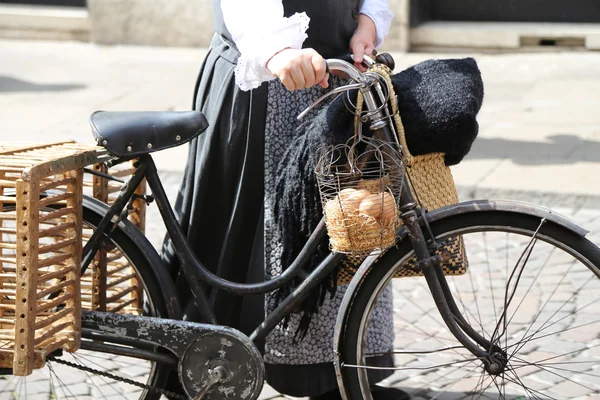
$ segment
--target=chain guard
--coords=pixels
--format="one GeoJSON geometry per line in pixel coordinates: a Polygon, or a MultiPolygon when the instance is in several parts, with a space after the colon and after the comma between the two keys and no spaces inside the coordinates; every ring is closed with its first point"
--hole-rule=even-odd
{"type": "Polygon", "coordinates": [[[238,398],[245,400],[255,400],[260,395],[264,382],[264,366],[261,354],[249,338],[235,329],[221,326],[155,318],[91,311],[84,311],[82,315],[82,327],[91,331],[118,338],[133,338],[147,344],[157,345],[173,353],[179,361],[178,368],[179,378],[189,398],[196,400],[199,394],[204,394],[203,398],[214,400],[238,398]]]}

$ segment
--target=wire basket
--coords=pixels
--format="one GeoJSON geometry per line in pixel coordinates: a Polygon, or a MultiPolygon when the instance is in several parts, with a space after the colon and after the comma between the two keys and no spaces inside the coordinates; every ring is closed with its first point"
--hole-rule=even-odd
{"type": "Polygon", "coordinates": [[[345,144],[325,147],[319,150],[316,167],[316,176],[332,252],[356,255],[366,255],[371,253],[384,251],[394,244],[397,230],[400,224],[398,206],[404,178],[401,154],[397,145],[374,138],[363,137],[360,133],[345,144]]]}

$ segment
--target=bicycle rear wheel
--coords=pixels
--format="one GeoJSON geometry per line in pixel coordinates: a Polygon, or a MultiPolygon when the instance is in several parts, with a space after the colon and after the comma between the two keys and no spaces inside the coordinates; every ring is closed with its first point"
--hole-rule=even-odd
{"type": "Polygon", "coordinates": [[[600,393],[600,307],[596,306],[600,296],[600,250],[588,240],[558,225],[524,214],[493,211],[482,212],[446,218],[432,224],[433,233],[439,240],[458,235],[463,235],[470,268],[466,275],[447,277],[450,290],[463,316],[475,331],[505,351],[506,367],[500,374],[492,375],[483,368],[483,364],[458,342],[441,319],[424,278],[420,277],[391,279],[397,268],[414,254],[408,242],[402,242],[398,249],[390,250],[365,276],[349,306],[340,344],[341,373],[347,395],[351,399],[370,398],[367,372],[374,368],[389,370],[389,377],[380,383],[384,386],[399,387],[419,399],[470,399],[474,398],[511,399],[533,398],[538,399],[589,398],[600,393]],[[380,346],[367,343],[367,330],[372,329],[374,310],[393,312],[393,325],[379,326],[380,337],[393,337],[393,342],[380,346]],[[392,361],[387,366],[371,367],[368,361],[370,357],[388,355],[392,361]]]}
{"type": "MultiPolygon", "coordinates": [[[[162,388],[170,371],[159,363],[123,356],[117,356],[96,351],[81,349],[73,353],[61,351],[51,355],[43,369],[35,370],[30,376],[24,377],[13,376],[11,370],[5,370],[0,377],[0,399],[84,399],[97,398],[154,400],[162,397],[159,392],[144,389],[124,382],[130,380],[154,387],[162,388]],[[88,368],[118,377],[116,379],[89,371],[88,368]]],[[[107,282],[106,311],[111,312],[160,317],[168,317],[167,309],[161,291],[161,287],[146,258],[133,239],[117,228],[102,249],[108,261],[109,278],[107,282]]],[[[92,266],[82,278],[81,288],[82,306],[84,310],[93,308],[94,291],[98,292],[92,281],[92,266]]],[[[99,213],[84,206],[83,238],[89,238],[103,216],[99,213]]],[[[52,228],[53,221],[49,220],[41,229],[52,228]]],[[[9,238],[3,236],[2,241],[7,242],[9,238]]],[[[42,212],[50,212],[55,210],[49,209],[42,212]]],[[[86,340],[82,338],[82,347],[86,340]]]]}

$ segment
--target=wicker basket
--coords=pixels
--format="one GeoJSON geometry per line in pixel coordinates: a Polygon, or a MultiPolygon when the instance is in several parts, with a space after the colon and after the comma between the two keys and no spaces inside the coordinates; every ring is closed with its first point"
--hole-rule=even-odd
{"type": "Polygon", "coordinates": [[[80,317],[81,309],[79,267],[81,263],[81,245],[83,166],[100,162],[109,158],[105,151],[94,146],[82,145],[71,142],[61,142],[41,145],[13,146],[0,146],[0,292],[0,368],[12,368],[14,375],[28,376],[34,368],[42,368],[46,355],[59,348],[72,352],[80,347],[80,317]]]}
{"type": "MultiPolygon", "coordinates": [[[[83,276],[79,276],[82,247],[93,232],[92,228],[84,225],[82,213],[82,194],[87,194],[110,205],[122,187],[122,183],[110,181],[99,176],[83,174],[83,167],[92,166],[97,171],[127,180],[134,171],[130,162],[107,170],[106,162],[112,158],[105,149],[93,145],[79,144],[71,141],[42,144],[16,144],[0,145],[0,293],[0,368],[12,368],[14,374],[24,376],[43,366],[47,355],[60,348],[72,352],[79,348],[81,310],[97,310],[140,315],[143,302],[142,288],[135,271],[120,249],[111,246],[101,249],[83,276]]],[[[145,225],[145,202],[136,198],[128,218],[143,232],[145,225]]],[[[146,186],[142,183],[135,194],[144,195],[146,186]]]]}
{"type": "MultiPolygon", "coordinates": [[[[391,96],[392,110],[406,166],[405,170],[409,178],[408,183],[412,193],[425,209],[431,210],[458,203],[458,195],[452,174],[449,167],[445,165],[445,153],[434,153],[416,156],[411,154],[406,141],[405,133],[390,80],[386,78],[391,96]]],[[[446,275],[461,275],[467,273],[468,265],[462,236],[447,238],[436,253],[443,256],[442,269],[446,275]]],[[[364,261],[364,257],[350,256],[345,258],[338,272],[338,284],[346,284],[350,282],[359,266],[364,261]]],[[[405,262],[398,270],[394,277],[406,277],[423,275],[421,271],[416,267],[416,259],[413,257],[405,262]]],[[[389,77],[389,71],[383,71],[382,75],[389,77]]]]}

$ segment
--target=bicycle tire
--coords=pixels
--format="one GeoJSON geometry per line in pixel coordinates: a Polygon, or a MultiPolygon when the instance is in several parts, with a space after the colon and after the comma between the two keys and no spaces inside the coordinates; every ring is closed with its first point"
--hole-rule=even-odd
{"type": "MultiPolygon", "coordinates": [[[[4,392],[15,399],[26,398],[33,393],[37,396],[46,393],[52,399],[87,397],[96,398],[117,397],[156,400],[161,397],[160,392],[141,389],[109,378],[96,375],[54,362],[48,360],[43,370],[37,370],[29,377],[19,377],[13,376],[0,386],[0,398],[4,392]]],[[[160,282],[156,275],[146,254],[140,249],[131,233],[126,233],[118,226],[111,235],[109,248],[111,252],[135,270],[139,284],[143,287],[144,305],[140,306],[144,315],[160,317],[169,317],[169,310],[162,293],[160,282]]],[[[128,358],[89,350],[80,350],[74,353],[63,352],[58,356],[66,361],[126,378],[136,380],[156,388],[163,388],[170,372],[169,368],[162,367],[154,362],[128,358]]],[[[92,230],[98,225],[103,216],[101,212],[83,204],[83,220],[84,232],[92,230]]],[[[82,298],[86,294],[82,286],[82,298]]],[[[140,237],[144,238],[141,232],[136,232],[140,237]]],[[[119,312],[128,312],[126,308],[119,312]]]]}
{"type": "MultiPolygon", "coordinates": [[[[386,374],[393,374],[382,382],[399,388],[419,398],[443,398],[446,391],[452,390],[452,399],[467,398],[473,398],[477,389],[481,391],[475,398],[481,398],[491,386],[493,392],[496,388],[501,395],[491,398],[506,398],[506,388],[519,392],[521,385],[523,393],[514,398],[567,398],[564,396],[573,396],[573,393],[561,393],[562,388],[560,384],[564,382],[563,388],[571,384],[570,390],[579,390],[583,392],[600,393],[600,376],[583,371],[583,367],[590,367],[599,361],[595,356],[588,356],[589,352],[587,346],[596,346],[595,339],[591,344],[565,341],[564,345],[569,344],[582,346],[578,352],[570,355],[550,356],[555,362],[550,363],[548,358],[535,361],[530,361],[519,353],[517,358],[516,353],[527,346],[527,352],[531,346],[538,346],[548,352],[545,341],[534,343],[532,342],[543,339],[553,334],[547,332],[539,338],[532,336],[539,331],[549,329],[554,325],[558,330],[564,324],[562,315],[575,303],[576,309],[567,315],[573,315],[574,319],[580,317],[583,312],[590,313],[589,308],[586,310],[578,303],[583,291],[587,292],[588,288],[584,288],[588,281],[597,286],[600,282],[600,252],[598,247],[583,237],[557,224],[550,222],[543,223],[541,218],[526,214],[512,212],[492,211],[482,211],[471,214],[452,216],[439,220],[431,224],[432,230],[437,239],[459,234],[465,238],[470,267],[469,273],[471,277],[476,277],[475,282],[483,287],[489,286],[489,291],[492,295],[491,307],[489,293],[480,293],[480,296],[476,296],[477,291],[473,289],[473,297],[465,297],[472,300],[465,305],[461,297],[459,307],[466,315],[472,328],[490,337],[498,336],[495,340],[501,344],[505,344],[507,357],[511,357],[507,364],[507,369],[502,375],[502,384],[498,385],[495,378],[490,379],[494,384],[484,388],[486,383],[482,383],[485,370],[480,366],[481,372],[477,385],[470,390],[466,389],[455,392],[456,383],[453,390],[450,386],[443,386],[442,382],[447,376],[450,380],[454,372],[448,372],[445,376],[443,371],[446,369],[450,370],[450,366],[439,361],[431,367],[437,367],[435,374],[431,370],[424,373],[424,360],[436,357],[447,357],[448,353],[467,352],[465,348],[459,349],[460,344],[452,335],[450,342],[443,341],[444,345],[455,343],[457,348],[442,348],[446,352],[422,356],[420,360],[410,348],[421,346],[425,343],[438,341],[442,343],[441,339],[433,335],[426,337],[424,341],[419,343],[401,344],[393,346],[393,352],[396,346],[408,349],[393,353],[393,357],[401,357],[400,361],[404,360],[403,366],[395,365],[389,367],[402,369],[391,369],[386,374]],[[502,314],[496,313],[497,305],[493,295],[497,281],[501,283],[503,279],[491,278],[494,273],[493,254],[488,252],[481,252],[480,245],[469,244],[468,239],[474,234],[481,233],[484,238],[495,237],[499,231],[499,235],[506,236],[506,250],[501,245],[501,240],[491,243],[487,243],[487,238],[483,241],[486,246],[490,244],[497,247],[506,254],[508,260],[512,254],[509,245],[508,236],[514,234],[519,238],[524,238],[534,243],[522,268],[517,265],[515,269],[521,268],[522,271],[517,281],[510,281],[507,268],[504,279],[506,285],[509,289],[504,288],[505,293],[512,293],[511,285],[516,282],[514,293],[515,299],[517,293],[526,289],[519,303],[513,302],[509,295],[505,295],[504,302],[496,301],[502,305],[507,306],[508,310],[505,314],[504,322],[498,323],[498,315],[502,322],[502,314]],[[534,311],[535,318],[519,342],[509,342],[509,336],[519,338],[520,334],[509,333],[508,324],[513,322],[513,318],[526,320],[521,314],[532,312],[524,307],[519,311],[526,298],[538,292],[543,294],[543,290],[538,290],[538,285],[542,287],[552,278],[557,281],[556,287],[568,280],[576,279],[564,277],[578,277],[586,274],[590,276],[584,285],[576,289],[565,303],[569,306],[562,311],[564,304],[554,312],[556,320],[560,317],[561,321],[549,323],[550,317],[543,325],[537,326],[552,311],[552,307],[557,307],[553,298],[558,292],[557,299],[568,296],[555,288],[544,302],[542,295],[535,294],[540,297],[537,304],[543,305],[542,309],[534,311]],[[557,276],[540,273],[545,268],[563,268],[561,254],[570,255],[577,261],[582,263],[582,269],[576,271],[572,269],[574,264],[570,264],[569,268],[562,277],[558,273],[557,276]],[[551,378],[561,376],[565,378],[559,382],[554,382],[549,388],[543,388],[541,384],[536,388],[526,387],[524,382],[537,379],[540,372],[551,378]],[[470,320],[476,320],[477,315],[471,315],[468,311],[475,308],[472,304],[480,301],[489,308],[487,309],[477,306],[477,311],[493,309],[496,316],[495,326],[492,316],[479,316],[479,326],[470,320]],[[477,279],[477,266],[471,262],[479,259],[486,260],[487,268],[490,272],[489,284],[485,283],[485,278],[479,277],[479,283],[477,279]],[[539,250],[544,250],[546,245],[559,250],[558,256],[549,264],[550,257],[554,258],[555,250],[551,250],[544,262],[542,258],[531,258],[531,254],[536,251],[536,245],[539,250]],[[526,283],[519,287],[520,280],[527,282],[532,278],[525,272],[528,260],[540,265],[539,269],[531,283],[526,283]],[[582,371],[576,371],[571,375],[566,375],[564,367],[575,362],[561,360],[576,356],[581,358],[577,365],[582,371]],[[518,373],[527,372],[535,367],[541,370],[527,375],[522,380],[515,371],[519,369],[518,373]],[[412,377],[406,378],[395,378],[396,374],[405,375],[404,370],[414,370],[412,377]],[[489,325],[486,319],[492,320],[490,326],[495,327],[490,336],[483,324],[489,325]],[[535,237],[539,240],[531,240],[536,230],[540,230],[535,237]],[[421,382],[424,387],[414,387],[416,382],[421,382]],[[553,306],[545,311],[548,304],[553,306]],[[514,360],[515,368],[510,360],[514,360]],[[518,307],[513,311],[511,307],[518,307]],[[572,298],[577,294],[577,299],[572,298]],[[412,357],[416,358],[412,360],[408,360],[412,357]],[[515,390],[510,386],[516,386],[515,390]],[[542,285],[538,282],[543,281],[542,285]],[[464,397],[460,396],[464,393],[464,397]]],[[[346,311],[344,324],[340,336],[339,350],[340,374],[344,385],[342,389],[350,400],[356,399],[369,398],[369,385],[373,382],[368,382],[367,373],[372,369],[365,364],[366,341],[365,337],[368,327],[370,315],[373,306],[379,301],[378,297],[388,285],[395,270],[403,262],[411,257],[414,253],[408,240],[404,240],[396,248],[392,249],[367,272],[354,293],[346,311]]],[[[562,342],[563,336],[582,331],[593,337],[594,332],[600,333],[600,326],[596,320],[592,326],[577,325],[560,330],[556,331],[562,342]],[[571,332],[576,328],[578,332],[571,332]]],[[[415,331],[423,331],[420,325],[424,319],[436,319],[431,317],[425,305],[416,304],[422,310],[417,310],[417,316],[415,320],[406,325],[406,333],[415,326],[415,331]]],[[[460,282],[460,279],[469,279],[461,276],[449,278],[454,285],[453,294],[455,301],[459,286],[468,287],[469,283],[460,282]]],[[[401,285],[405,279],[410,280],[410,289],[413,293],[417,290],[414,285],[417,281],[421,285],[425,280],[420,276],[419,278],[406,278],[393,280],[401,285]]],[[[478,364],[477,360],[470,362],[468,358],[463,360],[459,358],[456,367],[456,371],[465,372],[467,364],[459,364],[464,361],[478,364]]],[[[461,378],[457,378],[458,386],[464,388],[471,377],[466,375],[461,378]]],[[[399,302],[395,285],[392,289],[394,296],[393,305],[395,312],[399,302]]],[[[451,336],[445,325],[440,331],[439,336],[451,336]]],[[[407,337],[402,337],[400,343],[404,340],[408,343],[407,337]]],[[[438,314],[434,305],[432,309],[438,314]]],[[[497,271],[501,271],[505,268],[501,267],[497,271]]],[[[534,271],[532,267],[526,271],[534,271]]],[[[469,286],[473,286],[473,278],[469,286]]],[[[560,345],[556,344],[557,352],[560,345]]],[[[531,307],[528,302],[525,307],[531,307]]],[[[433,297],[429,292],[429,298],[433,297]]],[[[394,318],[394,324],[398,323],[394,318]]],[[[371,353],[372,355],[381,353],[371,353]]],[[[394,363],[398,365],[398,360],[394,363]]]]}

